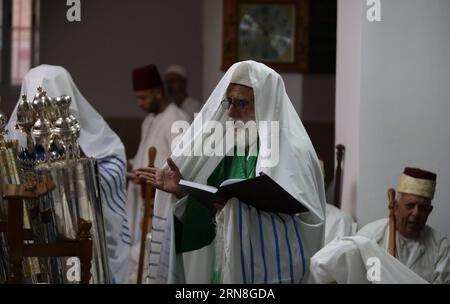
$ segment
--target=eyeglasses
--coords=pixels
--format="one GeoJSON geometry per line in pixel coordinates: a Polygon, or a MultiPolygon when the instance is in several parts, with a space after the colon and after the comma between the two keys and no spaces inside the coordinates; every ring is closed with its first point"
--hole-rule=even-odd
{"type": "Polygon", "coordinates": [[[225,97],[221,102],[222,107],[226,110],[227,110],[233,105],[239,110],[241,110],[247,106],[247,105],[251,102],[247,100],[228,97],[225,97]]]}

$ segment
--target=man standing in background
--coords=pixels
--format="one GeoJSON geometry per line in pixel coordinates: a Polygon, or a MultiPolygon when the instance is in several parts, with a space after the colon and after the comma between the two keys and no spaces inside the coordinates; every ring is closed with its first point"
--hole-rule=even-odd
{"type": "Polygon", "coordinates": [[[164,75],[164,79],[167,90],[168,95],[176,105],[186,112],[192,121],[194,117],[194,114],[199,112],[202,107],[202,103],[198,100],[190,96],[187,91],[187,74],[186,69],[182,66],[173,64],[168,67],[164,75]]]}
{"type": "MultiPolygon", "coordinates": [[[[164,90],[162,81],[160,75],[156,66],[152,64],[133,70],[133,87],[137,102],[139,108],[148,113],[142,124],[141,131],[141,138],[137,152],[134,158],[128,161],[130,170],[134,173],[136,169],[144,167],[148,165],[148,151],[150,147],[156,147],[155,167],[164,165],[166,158],[171,155],[171,144],[172,140],[171,129],[173,123],[180,120],[185,121],[190,121],[188,117],[183,111],[170,101],[164,90]]],[[[131,283],[136,281],[134,277],[137,271],[137,267],[139,256],[140,241],[142,232],[141,224],[142,220],[144,202],[143,197],[142,184],[138,178],[136,177],[128,184],[127,199],[127,205],[130,222],[132,239],[131,268],[131,283]]]]}

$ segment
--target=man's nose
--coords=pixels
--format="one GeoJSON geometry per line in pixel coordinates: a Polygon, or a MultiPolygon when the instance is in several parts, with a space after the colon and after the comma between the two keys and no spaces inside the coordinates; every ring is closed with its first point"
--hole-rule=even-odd
{"type": "Polygon", "coordinates": [[[416,217],[418,216],[420,211],[418,206],[416,205],[412,210],[411,215],[415,217],[416,217]]]}
{"type": "Polygon", "coordinates": [[[139,100],[138,103],[137,102],[139,108],[144,109],[145,109],[145,102],[143,100],[139,100]]]}
{"type": "Polygon", "coordinates": [[[234,104],[231,104],[228,110],[228,116],[232,118],[237,118],[238,116],[238,112],[234,104]]]}

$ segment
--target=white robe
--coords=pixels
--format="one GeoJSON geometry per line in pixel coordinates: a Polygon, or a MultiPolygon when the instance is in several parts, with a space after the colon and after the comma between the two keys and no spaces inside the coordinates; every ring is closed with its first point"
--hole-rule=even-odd
{"type": "Polygon", "coordinates": [[[371,283],[378,284],[426,284],[427,282],[390,255],[373,241],[361,236],[353,236],[334,240],[315,254],[311,259],[310,270],[310,283],[331,284],[331,283],[346,284],[367,284],[371,283]]]}
{"type": "Polygon", "coordinates": [[[350,215],[338,208],[330,204],[326,204],[325,234],[325,245],[329,243],[333,240],[341,237],[354,235],[356,232],[356,224],[350,215]]]}
{"type": "MultiPolygon", "coordinates": [[[[132,170],[136,170],[140,168],[148,166],[148,151],[151,146],[155,147],[157,151],[156,153],[155,164],[156,167],[162,167],[166,160],[171,154],[171,147],[173,136],[170,131],[173,123],[180,120],[191,122],[186,114],[174,104],[170,103],[164,111],[158,115],[148,114],[142,123],[141,132],[141,140],[136,154],[134,158],[129,161],[132,163],[132,170]]],[[[137,266],[139,255],[141,235],[141,228],[139,227],[143,214],[143,199],[141,193],[141,185],[137,185],[130,180],[128,187],[127,196],[127,212],[131,229],[131,233],[133,246],[131,256],[131,267],[132,275],[137,270],[137,266]]],[[[134,277],[132,277],[130,282],[134,282],[134,277]]]]}
{"type": "MultiPolygon", "coordinates": [[[[418,240],[414,240],[403,237],[398,233],[396,233],[396,256],[398,260],[430,283],[441,283],[450,284],[450,245],[446,237],[429,226],[425,226],[418,240]]],[[[365,236],[375,241],[378,245],[387,250],[389,239],[389,223],[388,219],[381,219],[368,224],[358,231],[357,235],[365,236]]]]}

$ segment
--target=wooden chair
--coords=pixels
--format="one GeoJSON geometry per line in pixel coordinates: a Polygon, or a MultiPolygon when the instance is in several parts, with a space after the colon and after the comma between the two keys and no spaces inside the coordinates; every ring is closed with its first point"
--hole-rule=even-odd
{"type": "Polygon", "coordinates": [[[8,283],[23,283],[23,269],[22,262],[24,257],[69,257],[74,256],[79,257],[81,270],[81,284],[88,284],[90,280],[91,275],[90,271],[92,258],[92,240],[90,230],[92,225],[90,222],[80,219],[78,223],[78,234],[76,240],[64,240],[49,244],[25,244],[24,240],[34,240],[33,232],[29,229],[23,229],[23,221],[24,217],[23,202],[26,199],[36,199],[50,192],[55,187],[52,181],[45,181],[37,185],[36,191],[28,191],[24,185],[3,185],[2,190],[2,196],[8,203],[8,218],[6,222],[0,222],[0,232],[6,233],[10,268],[8,275],[8,283]]]}
{"type": "Polygon", "coordinates": [[[342,170],[343,165],[342,163],[344,158],[345,152],[345,146],[341,144],[337,144],[339,145],[336,145],[336,157],[337,163],[335,171],[334,195],[334,205],[338,208],[342,207],[341,206],[341,190],[342,184],[343,168],[342,170]]]}

